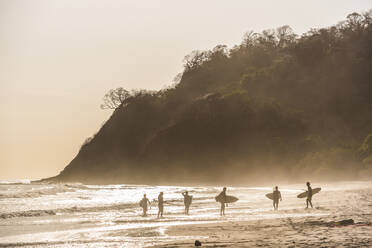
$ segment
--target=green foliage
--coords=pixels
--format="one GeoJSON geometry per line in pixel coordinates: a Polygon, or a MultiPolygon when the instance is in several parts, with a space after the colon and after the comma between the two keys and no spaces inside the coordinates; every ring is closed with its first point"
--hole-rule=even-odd
{"type": "Polygon", "coordinates": [[[372,133],[370,134],[368,134],[368,135],[365,139],[361,147],[361,150],[367,154],[367,155],[371,155],[372,153],[372,133]]]}
{"type": "Polygon", "coordinates": [[[337,147],[329,148],[322,151],[317,152],[309,153],[295,165],[293,173],[296,176],[300,176],[304,178],[304,179],[309,178],[325,179],[329,178],[338,179],[352,179],[357,177],[357,173],[361,168],[357,161],[354,160],[353,151],[352,149],[348,149],[337,147]]]}
{"type": "Polygon", "coordinates": [[[363,160],[363,164],[367,165],[368,166],[372,165],[372,155],[370,155],[363,160]]]}
{"type": "Polygon", "coordinates": [[[372,133],[370,134],[368,134],[366,138],[364,140],[362,144],[358,150],[358,156],[364,163],[364,160],[368,158],[368,157],[372,155],[372,133]]]}

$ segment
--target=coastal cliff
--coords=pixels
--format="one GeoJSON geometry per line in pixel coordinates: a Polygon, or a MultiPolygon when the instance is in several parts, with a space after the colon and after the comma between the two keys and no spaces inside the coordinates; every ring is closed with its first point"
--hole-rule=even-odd
{"type": "Polygon", "coordinates": [[[165,183],[169,184],[186,183],[230,183],[280,180],[323,179],[342,180],[346,179],[367,178],[372,177],[372,136],[372,105],[372,16],[371,12],[363,14],[351,13],[344,22],[331,27],[310,31],[300,36],[293,33],[289,26],[285,26],[260,33],[247,32],[241,44],[229,49],[221,44],[209,51],[196,51],[185,57],[184,71],[180,75],[179,80],[173,87],[155,92],[143,91],[133,92],[126,101],[117,106],[110,118],[93,137],[87,139],[76,156],[58,176],[46,180],[59,181],[78,181],[88,183],[165,183]]]}

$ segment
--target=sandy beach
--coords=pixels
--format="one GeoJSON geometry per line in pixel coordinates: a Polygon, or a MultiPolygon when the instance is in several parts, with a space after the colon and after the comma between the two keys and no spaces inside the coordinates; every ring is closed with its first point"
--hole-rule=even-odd
{"type": "MultiPolygon", "coordinates": [[[[334,194],[334,199],[328,198],[329,202],[329,207],[316,207],[313,209],[297,209],[298,213],[306,212],[310,215],[303,217],[287,217],[294,210],[280,210],[276,212],[273,211],[273,218],[248,221],[227,221],[223,223],[218,223],[169,227],[165,233],[170,236],[200,236],[200,241],[203,247],[372,247],[372,195],[371,188],[360,190],[356,189],[334,194]],[[328,212],[328,214],[320,215],[317,214],[328,212]],[[344,198],[339,199],[343,194],[344,198]]],[[[190,247],[194,245],[195,239],[187,239],[177,242],[172,242],[155,246],[156,248],[185,247],[190,247]]]]}
{"type": "MultiPolygon", "coordinates": [[[[230,222],[214,224],[179,226],[169,228],[166,234],[173,236],[183,236],[188,235],[205,237],[199,239],[203,247],[372,247],[372,239],[371,235],[372,231],[371,215],[365,217],[366,221],[352,225],[335,225],[331,224],[332,218],[312,218],[314,217],[296,219],[290,218],[283,218],[271,220],[262,220],[243,222],[230,222]]],[[[154,246],[158,248],[183,247],[192,247],[195,241],[194,239],[190,239],[177,242],[154,246]]]]}
{"type": "Polygon", "coordinates": [[[195,240],[200,240],[202,247],[365,247],[372,246],[372,182],[341,182],[328,184],[314,183],[314,187],[321,187],[322,191],[313,197],[314,209],[305,209],[305,200],[295,197],[306,188],[301,184],[279,186],[283,197],[277,212],[273,210],[272,201],[264,196],[271,191],[272,187],[228,187],[227,193],[240,199],[236,202],[228,205],[225,216],[219,216],[219,205],[213,198],[221,191],[221,187],[146,186],[142,185],[93,185],[71,184],[0,184],[0,247],[35,247],[39,248],[90,247],[100,248],[105,247],[165,247],[194,247],[195,240]],[[153,203],[148,216],[144,218],[138,203],[145,191],[153,203]],[[157,204],[153,201],[161,190],[165,193],[165,207],[164,218],[157,219],[157,204]],[[187,189],[194,198],[190,210],[190,215],[185,215],[182,194],[187,189]]]}

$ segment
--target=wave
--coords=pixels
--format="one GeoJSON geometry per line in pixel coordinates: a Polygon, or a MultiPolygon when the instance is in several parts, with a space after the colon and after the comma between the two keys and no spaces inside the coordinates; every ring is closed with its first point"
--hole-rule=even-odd
{"type": "Polygon", "coordinates": [[[74,185],[62,184],[60,185],[47,185],[45,186],[47,187],[38,189],[21,192],[17,192],[7,193],[0,194],[0,199],[9,198],[33,198],[40,197],[46,195],[54,195],[59,193],[74,192],[78,189],[85,189],[83,186],[85,185],[74,185]]]}
{"type": "Polygon", "coordinates": [[[32,182],[28,179],[22,179],[18,180],[0,180],[0,185],[16,185],[25,184],[29,184],[32,182]]]}
{"type": "Polygon", "coordinates": [[[46,210],[33,210],[13,212],[0,214],[0,219],[5,219],[19,217],[31,217],[44,216],[60,214],[66,213],[68,214],[84,212],[91,212],[110,211],[127,209],[128,210],[133,209],[139,205],[136,203],[127,203],[125,204],[117,204],[101,206],[83,207],[76,207],[78,206],[67,208],[62,208],[46,210]]]}
{"type": "Polygon", "coordinates": [[[29,210],[27,211],[21,211],[17,212],[5,213],[0,214],[0,219],[5,219],[17,217],[34,217],[41,216],[56,215],[56,212],[52,210],[29,210]]]}
{"type": "Polygon", "coordinates": [[[128,209],[133,209],[139,207],[138,203],[124,203],[122,204],[116,204],[100,206],[84,207],[80,207],[74,206],[76,207],[66,208],[56,209],[55,211],[58,213],[68,213],[87,212],[91,212],[110,211],[128,209]]]}
{"type": "Polygon", "coordinates": [[[53,247],[62,245],[64,247],[70,247],[74,244],[81,246],[80,245],[95,243],[100,243],[98,244],[107,243],[111,243],[116,244],[116,242],[115,241],[97,240],[70,240],[68,241],[58,241],[30,242],[9,243],[0,243],[0,248],[5,247],[53,247]]]}
{"type": "Polygon", "coordinates": [[[87,190],[91,190],[91,188],[83,184],[79,183],[67,183],[62,185],[66,186],[65,187],[77,189],[87,190]]]}

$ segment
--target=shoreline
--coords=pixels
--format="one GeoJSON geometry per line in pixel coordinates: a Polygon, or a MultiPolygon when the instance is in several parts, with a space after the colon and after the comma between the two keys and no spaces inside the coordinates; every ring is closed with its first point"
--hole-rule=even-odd
{"type": "MultiPolygon", "coordinates": [[[[303,185],[303,189],[305,184],[308,180],[302,179],[296,180],[282,179],[274,181],[262,182],[259,183],[255,182],[246,183],[250,181],[248,179],[244,181],[239,183],[227,184],[218,184],[211,182],[193,182],[171,183],[167,184],[154,182],[136,182],[128,181],[126,182],[114,180],[113,181],[107,180],[104,182],[100,180],[64,180],[58,179],[58,175],[52,177],[37,179],[22,179],[24,180],[28,180],[30,184],[74,184],[97,185],[122,185],[145,186],[153,186],[188,187],[251,187],[268,187],[273,188],[276,184],[280,187],[284,185],[303,185]]],[[[362,183],[371,182],[372,178],[342,178],[344,179],[314,180],[309,180],[314,184],[324,185],[332,183],[353,183],[358,182],[362,183]]],[[[23,184],[25,183],[15,182],[9,184],[23,184]]]]}

